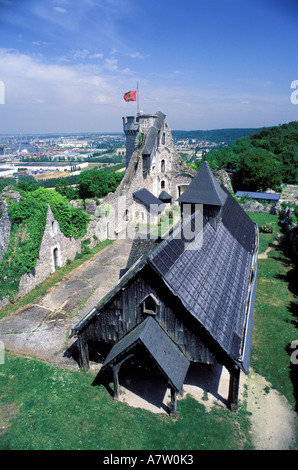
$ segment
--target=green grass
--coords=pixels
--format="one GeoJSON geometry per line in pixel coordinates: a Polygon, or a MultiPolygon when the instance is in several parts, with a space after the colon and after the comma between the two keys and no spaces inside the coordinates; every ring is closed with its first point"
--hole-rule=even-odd
{"type": "Polygon", "coordinates": [[[32,359],[25,358],[6,353],[5,364],[0,365],[1,394],[0,407],[0,448],[15,450],[70,450],[74,449],[109,450],[159,450],[238,449],[251,448],[249,436],[249,418],[244,408],[240,408],[238,413],[232,413],[224,407],[217,406],[211,412],[206,412],[205,407],[189,397],[179,400],[177,420],[165,415],[157,415],[144,410],[132,408],[122,403],[114,401],[103,386],[92,386],[94,377],[90,372],[82,371],[72,372],[32,359]]]}
{"type": "Polygon", "coordinates": [[[278,232],[281,232],[281,228],[277,225],[279,221],[277,216],[275,215],[264,213],[248,213],[248,214],[254,222],[258,224],[259,227],[268,224],[266,223],[272,224],[273,229],[273,233],[262,233],[259,240],[259,254],[264,253],[268,247],[270,243],[272,243],[278,235],[278,232]]]}
{"type": "MultiPolygon", "coordinates": [[[[88,371],[73,372],[32,359],[17,356],[6,352],[4,364],[0,365],[0,448],[16,450],[29,449],[60,450],[64,449],[121,450],[144,450],[251,449],[249,416],[244,402],[237,413],[232,413],[224,407],[216,406],[208,413],[203,405],[189,397],[178,401],[178,416],[175,420],[166,415],[156,415],[144,410],[132,408],[122,403],[114,402],[104,387],[92,386],[94,376],[88,371]]],[[[293,367],[290,362],[289,344],[298,338],[297,329],[297,293],[294,289],[294,265],[289,257],[286,245],[268,252],[268,259],[259,259],[251,364],[252,368],[267,379],[273,387],[285,396],[291,405],[295,406],[295,392],[293,382],[293,367]]],[[[260,234],[260,244],[264,252],[279,230],[277,217],[266,214],[251,214],[252,220],[263,225],[269,221],[273,223],[274,234],[260,234]]],[[[71,265],[64,267],[70,270],[77,265],[71,265]]],[[[61,268],[61,279],[66,275],[61,268]]]]}
{"type": "MultiPolygon", "coordinates": [[[[294,387],[294,376],[298,374],[290,359],[292,351],[290,347],[292,341],[298,340],[297,321],[297,297],[298,293],[297,284],[297,269],[291,259],[288,241],[284,240],[279,246],[269,251],[266,259],[258,259],[258,266],[257,290],[255,304],[251,365],[254,370],[266,378],[274,388],[284,395],[292,406],[297,405],[297,391],[294,387]]],[[[263,253],[277,235],[278,230],[281,234],[282,229],[278,225],[278,218],[269,214],[251,214],[251,218],[258,223],[263,224],[269,221],[274,224],[274,234],[260,234],[260,245],[263,253]]]]}
{"type": "Polygon", "coordinates": [[[253,351],[252,362],[253,368],[267,378],[275,388],[285,395],[291,404],[294,404],[294,395],[293,384],[290,379],[291,369],[290,352],[289,350],[291,342],[298,339],[297,324],[297,317],[295,321],[295,311],[297,311],[297,297],[289,288],[289,278],[291,277],[294,267],[289,262],[288,258],[284,256],[281,250],[276,250],[268,252],[268,259],[258,261],[258,273],[257,290],[255,306],[255,316],[253,338],[253,351]]]}

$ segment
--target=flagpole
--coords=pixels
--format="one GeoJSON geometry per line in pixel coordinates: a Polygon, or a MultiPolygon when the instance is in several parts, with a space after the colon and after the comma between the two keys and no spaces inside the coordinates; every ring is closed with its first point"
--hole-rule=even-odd
{"type": "Polygon", "coordinates": [[[138,81],[137,83],[137,116],[139,113],[139,94],[138,85],[138,81]]]}

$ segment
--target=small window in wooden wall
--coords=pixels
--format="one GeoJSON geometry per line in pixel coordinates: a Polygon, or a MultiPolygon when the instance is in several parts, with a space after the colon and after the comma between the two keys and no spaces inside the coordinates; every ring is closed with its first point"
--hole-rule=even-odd
{"type": "Polygon", "coordinates": [[[142,310],[143,314],[151,315],[155,315],[157,313],[158,305],[159,307],[159,302],[153,294],[149,294],[143,299],[142,304],[142,310]]]}

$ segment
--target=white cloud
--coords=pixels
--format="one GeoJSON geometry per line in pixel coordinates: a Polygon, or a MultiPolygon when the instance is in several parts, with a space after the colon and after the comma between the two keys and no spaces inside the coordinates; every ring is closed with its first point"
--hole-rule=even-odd
{"type": "Polygon", "coordinates": [[[105,67],[107,70],[114,71],[118,71],[118,60],[113,58],[106,58],[105,61],[105,67]]]}
{"type": "Polygon", "coordinates": [[[133,59],[144,59],[145,57],[144,55],[137,51],[135,52],[133,52],[126,55],[133,59]]]}
{"type": "Polygon", "coordinates": [[[112,57],[110,58],[106,58],[104,62],[104,68],[109,71],[114,72],[121,74],[126,75],[132,74],[132,72],[129,68],[119,69],[118,64],[118,60],[112,57]]]}
{"type": "Polygon", "coordinates": [[[57,6],[58,7],[54,7],[53,10],[59,13],[67,13],[67,10],[64,8],[57,6]]]}
{"type": "MultiPolygon", "coordinates": [[[[40,127],[48,132],[61,129],[61,131],[85,130],[91,129],[102,111],[102,107],[109,105],[108,113],[117,108],[120,116],[122,94],[123,90],[119,81],[121,77],[117,68],[117,63],[112,61],[108,62],[109,66],[108,77],[104,73],[104,68],[88,64],[79,66],[44,63],[42,59],[19,53],[14,50],[0,49],[0,78],[6,86],[6,105],[1,107],[2,115],[2,123],[13,125],[16,131],[20,128],[27,132],[37,132],[40,127]],[[116,72],[113,76],[112,71],[116,72]]],[[[2,124],[1,132],[10,132],[14,129],[6,130],[2,124]]]]}
{"type": "Polygon", "coordinates": [[[89,57],[91,59],[102,59],[104,56],[104,54],[100,53],[92,53],[94,54],[90,54],[89,57]]]}
{"type": "Polygon", "coordinates": [[[77,59],[78,58],[84,59],[90,56],[88,55],[90,54],[88,49],[84,49],[82,50],[73,50],[72,52],[72,56],[77,59]]]}
{"type": "Polygon", "coordinates": [[[36,40],[37,41],[32,41],[32,45],[39,46],[47,46],[51,45],[51,43],[46,41],[36,40]]]}

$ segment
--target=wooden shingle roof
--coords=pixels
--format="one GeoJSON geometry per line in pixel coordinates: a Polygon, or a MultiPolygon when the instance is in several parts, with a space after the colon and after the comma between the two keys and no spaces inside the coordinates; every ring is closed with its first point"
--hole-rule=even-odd
{"type": "Polygon", "coordinates": [[[91,321],[94,315],[98,315],[120,290],[148,265],[154,270],[174,296],[178,298],[193,318],[205,329],[228,356],[247,373],[249,365],[253,316],[253,309],[256,281],[256,272],[253,277],[253,270],[256,271],[256,262],[258,246],[258,234],[257,227],[222,184],[219,194],[224,203],[221,220],[216,231],[204,217],[202,227],[193,241],[185,240],[184,231],[187,224],[191,224],[195,219],[195,214],[181,225],[177,226],[170,236],[158,244],[148,243],[147,253],[136,260],[130,259],[130,268],[114,287],[101,299],[99,303],[74,326],[72,334],[79,333],[91,321]]]}
{"type": "MultiPolygon", "coordinates": [[[[247,304],[250,291],[250,280],[257,249],[257,235],[256,226],[240,207],[233,197],[226,193],[227,197],[223,213],[223,219],[215,232],[208,222],[204,221],[200,243],[198,243],[198,234],[192,242],[185,241],[183,237],[183,229],[185,225],[177,228],[170,237],[159,245],[148,257],[148,262],[161,277],[173,294],[178,297],[185,307],[199,322],[233,360],[244,363],[242,355],[247,323],[247,304]]],[[[245,352],[249,355],[250,351],[248,347],[245,352]]],[[[190,218],[187,223],[192,223],[190,218]]]]}
{"type": "Polygon", "coordinates": [[[157,115],[157,119],[155,120],[154,124],[150,129],[148,134],[146,138],[144,149],[143,148],[142,155],[144,156],[151,155],[155,147],[157,138],[161,129],[164,124],[165,118],[166,116],[161,112],[159,111],[155,114],[157,115]]]}
{"type": "Polygon", "coordinates": [[[171,195],[164,190],[160,193],[159,198],[162,201],[168,201],[173,199],[171,195]]]}
{"type": "Polygon", "coordinates": [[[227,195],[215,178],[208,165],[205,161],[202,166],[195,176],[191,183],[178,199],[179,203],[189,203],[202,204],[220,206],[224,206],[225,202],[227,198],[227,195]]]}
{"type": "Polygon", "coordinates": [[[103,363],[103,368],[108,366],[122,359],[122,357],[134,348],[137,344],[141,344],[153,359],[166,378],[178,392],[182,390],[185,377],[190,364],[188,360],[174,342],[169,337],[158,323],[153,317],[148,317],[128,333],[114,345],[103,363]]]}
{"type": "Polygon", "coordinates": [[[149,191],[145,188],[141,188],[143,189],[138,190],[133,193],[133,196],[145,205],[152,213],[153,214],[158,214],[162,212],[165,208],[165,205],[161,200],[156,197],[149,191]]]}

